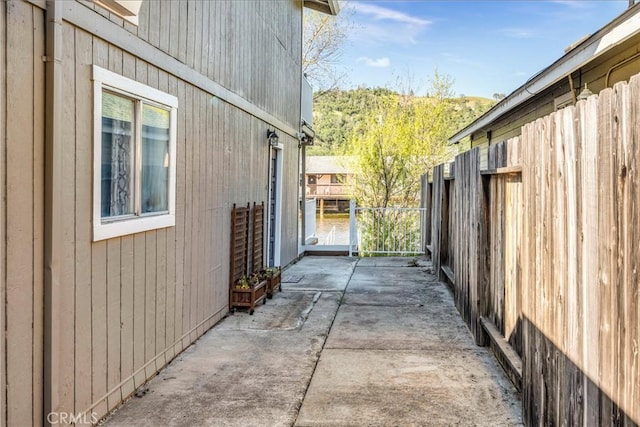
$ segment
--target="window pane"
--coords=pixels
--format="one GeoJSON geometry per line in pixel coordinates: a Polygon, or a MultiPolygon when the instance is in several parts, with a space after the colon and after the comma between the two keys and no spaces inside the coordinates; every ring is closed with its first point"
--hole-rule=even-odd
{"type": "Polygon", "coordinates": [[[141,205],[142,213],[168,211],[168,188],[169,162],[174,160],[169,158],[169,135],[170,113],[164,109],[145,104],[143,108],[142,127],[142,184],[141,205]]]}
{"type": "Polygon", "coordinates": [[[133,173],[133,150],[132,125],[134,114],[134,101],[108,92],[102,92],[102,138],[101,169],[101,217],[108,217],[124,215],[133,213],[133,199],[132,195],[133,173]]]}

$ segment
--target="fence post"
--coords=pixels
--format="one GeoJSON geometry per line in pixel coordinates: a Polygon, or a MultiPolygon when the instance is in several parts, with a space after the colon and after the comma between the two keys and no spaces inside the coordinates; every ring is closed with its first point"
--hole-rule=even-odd
{"type": "Polygon", "coordinates": [[[356,205],[355,200],[351,199],[350,201],[349,214],[349,257],[351,257],[353,253],[353,246],[356,242],[356,226],[355,213],[356,205]]]}

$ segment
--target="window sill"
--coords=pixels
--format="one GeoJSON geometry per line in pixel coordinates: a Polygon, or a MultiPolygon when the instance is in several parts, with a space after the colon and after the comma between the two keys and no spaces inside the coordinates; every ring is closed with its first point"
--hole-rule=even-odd
{"type": "Polygon", "coordinates": [[[175,226],[175,215],[168,214],[158,216],[142,217],[120,221],[104,223],[94,224],[93,231],[93,240],[94,242],[133,234],[163,228],[175,226]]]}

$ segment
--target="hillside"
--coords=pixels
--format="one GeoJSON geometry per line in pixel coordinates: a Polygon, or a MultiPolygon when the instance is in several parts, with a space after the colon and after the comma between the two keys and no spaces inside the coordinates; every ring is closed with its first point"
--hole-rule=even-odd
{"type": "MultiPolygon", "coordinates": [[[[395,93],[393,91],[383,88],[359,88],[350,90],[337,90],[324,93],[317,97],[314,104],[314,129],[316,133],[315,145],[307,150],[307,155],[342,155],[346,153],[354,131],[362,121],[366,117],[374,110],[379,98],[395,93]]],[[[485,112],[495,104],[494,100],[478,97],[463,97],[451,99],[455,113],[451,119],[455,129],[459,129],[468,124],[485,112]]]]}

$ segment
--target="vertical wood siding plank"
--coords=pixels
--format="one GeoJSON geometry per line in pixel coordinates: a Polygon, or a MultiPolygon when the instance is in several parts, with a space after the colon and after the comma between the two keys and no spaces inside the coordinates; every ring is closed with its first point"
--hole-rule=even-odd
{"type": "Polygon", "coordinates": [[[7,22],[7,57],[6,70],[7,86],[6,90],[7,108],[6,139],[6,255],[6,329],[7,425],[33,422],[33,376],[32,367],[33,338],[31,328],[34,316],[33,309],[33,253],[31,242],[33,235],[33,208],[32,204],[33,172],[33,77],[33,60],[34,32],[23,30],[32,26],[32,6],[21,2],[10,2],[6,4],[7,22]]]}
{"type": "Polygon", "coordinates": [[[199,72],[202,72],[202,47],[203,23],[202,2],[197,1],[192,3],[193,5],[193,33],[190,39],[193,44],[193,68],[199,72]]]}
{"type": "MultiPolygon", "coordinates": [[[[144,233],[139,233],[134,235],[134,294],[133,305],[134,309],[133,326],[133,358],[134,362],[133,367],[134,372],[138,371],[145,365],[145,304],[146,300],[145,296],[146,288],[146,242],[144,233]]],[[[145,372],[140,370],[134,377],[134,387],[138,387],[142,385],[146,379],[145,372]]]]}
{"type": "Polygon", "coordinates": [[[195,37],[196,27],[195,29],[196,21],[196,1],[186,1],[186,27],[182,27],[182,31],[185,31],[186,37],[185,43],[186,55],[186,64],[190,67],[194,68],[195,60],[195,37]]]}
{"type": "Polygon", "coordinates": [[[133,321],[134,315],[134,239],[131,235],[121,237],[121,255],[120,310],[119,314],[121,327],[120,336],[120,352],[119,356],[120,362],[120,381],[129,380],[123,384],[121,395],[124,400],[135,390],[134,383],[132,378],[134,362],[134,355],[133,351],[134,341],[133,321]]]}
{"type": "MultiPolygon", "coordinates": [[[[59,383],[55,385],[57,389],[58,411],[65,411],[74,412],[74,383],[73,379],[74,365],[74,352],[68,349],[73,349],[74,339],[73,332],[75,315],[74,311],[75,259],[75,225],[73,220],[75,212],[74,204],[75,199],[75,125],[62,127],[62,139],[65,145],[62,149],[62,168],[64,172],[62,179],[62,206],[64,222],[57,225],[62,228],[62,251],[60,258],[60,279],[59,288],[55,290],[61,300],[60,313],[51,313],[58,318],[61,331],[69,331],[59,335],[60,343],[60,354],[56,356],[59,361],[58,371],[59,383]]],[[[62,60],[64,77],[62,91],[66,96],[62,111],[64,123],[75,123],[76,117],[76,106],[74,101],[76,96],[74,73],[75,69],[75,51],[74,28],[70,26],[63,26],[62,35],[65,47],[62,60]]]]}
{"type": "MultiPolygon", "coordinates": [[[[190,240],[192,264],[191,273],[191,284],[192,288],[191,297],[190,327],[193,328],[202,320],[202,300],[201,295],[202,289],[201,272],[202,274],[201,253],[199,245],[201,230],[200,218],[201,198],[200,188],[201,178],[200,170],[201,122],[200,112],[201,100],[201,91],[194,88],[193,92],[192,113],[193,111],[192,132],[192,162],[190,170],[192,182],[192,194],[191,198],[192,210],[191,220],[192,224],[190,240]]],[[[191,342],[196,339],[199,331],[194,331],[191,335],[191,342]]]]}
{"type": "Polygon", "coordinates": [[[120,27],[124,27],[124,19],[117,14],[113,13],[109,13],[108,16],[109,20],[115,24],[120,27]]]}
{"type": "MultiPolygon", "coordinates": [[[[185,99],[185,129],[186,133],[185,138],[185,213],[184,222],[185,226],[184,233],[184,267],[183,271],[184,279],[183,310],[183,328],[182,335],[189,331],[192,327],[192,312],[193,308],[191,304],[193,290],[193,265],[191,240],[193,223],[193,190],[192,182],[193,152],[193,87],[186,84],[185,99]]],[[[183,347],[188,346],[191,340],[188,336],[183,341],[183,347]]]]}
{"type": "MultiPolygon", "coordinates": [[[[121,269],[121,255],[120,238],[107,240],[107,281],[106,285],[107,303],[107,317],[106,321],[107,333],[106,351],[107,359],[107,390],[112,390],[120,381],[120,356],[121,354],[120,343],[121,338],[120,333],[120,297],[121,283],[120,279],[121,269]]],[[[108,401],[107,401],[109,408],[115,407],[120,401],[122,397],[119,390],[108,396],[108,401]]]]}
{"type": "MultiPolygon", "coordinates": [[[[204,263],[204,303],[206,316],[214,312],[211,302],[211,297],[215,285],[212,275],[212,266],[215,261],[211,255],[211,244],[213,239],[211,234],[210,221],[213,214],[211,207],[212,189],[211,185],[212,179],[212,172],[211,174],[213,160],[211,157],[211,148],[213,134],[213,130],[211,126],[211,114],[212,110],[211,95],[204,93],[205,101],[203,108],[203,114],[202,121],[204,128],[204,138],[201,155],[204,159],[204,163],[201,166],[201,172],[204,178],[202,190],[203,194],[203,203],[202,255],[204,263]]],[[[207,65],[203,64],[206,70],[207,65]]],[[[207,329],[208,324],[204,326],[207,329]]]]}
{"type": "MultiPolygon", "coordinates": [[[[38,125],[45,122],[45,65],[40,57],[45,51],[45,22],[42,9],[33,8],[34,50],[33,60],[34,94],[33,106],[34,130],[33,163],[33,239],[33,333],[33,393],[32,412],[34,425],[41,425],[43,421],[43,402],[42,398],[43,382],[44,353],[43,349],[44,323],[44,271],[42,267],[44,263],[44,192],[45,172],[42,166],[45,162],[44,126],[38,125]]],[[[73,337],[70,333],[65,342],[73,346],[73,337]]],[[[73,373],[73,363],[65,365],[65,370],[70,368],[73,373]]],[[[69,284],[73,294],[73,284],[69,284]]],[[[68,392],[72,394],[72,384],[68,392]]],[[[73,404],[73,396],[71,396],[71,407],[73,404]]]]}
{"type": "MultiPolygon", "coordinates": [[[[177,96],[179,100],[177,137],[176,206],[175,276],[175,303],[174,330],[175,338],[174,342],[178,340],[183,334],[183,315],[184,281],[184,259],[186,208],[186,176],[187,172],[186,167],[186,112],[187,108],[186,104],[185,85],[183,81],[176,80],[177,90],[177,96]]],[[[176,343],[175,354],[183,350],[182,340],[180,343],[176,343]]]]}
{"type": "MultiPolygon", "coordinates": [[[[0,424],[7,425],[7,409],[6,405],[7,399],[7,374],[6,369],[7,365],[6,332],[0,340],[0,398],[3,403],[0,406],[0,424]]],[[[6,289],[7,285],[6,278],[7,257],[6,250],[6,221],[0,222],[0,251],[0,301],[6,301],[6,289]]],[[[7,213],[5,203],[7,192],[5,173],[7,165],[6,160],[6,132],[0,132],[0,212],[7,213]]],[[[6,36],[7,32],[7,6],[6,2],[0,2],[0,46],[6,46],[7,40],[6,36]]],[[[0,94],[0,125],[6,130],[7,122],[7,113],[6,108],[7,104],[6,91],[3,90],[0,94]]],[[[0,84],[5,89],[7,80],[6,75],[6,49],[0,49],[0,84]]],[[[5,304],[0,304],[0,331],[6,331],[6,309],[5,304]]]]}
{"type": "MultiPolygon", "coordinates": [[[[201,223],[200,248],[200,257],[202,265],[203,307],[203,316],[206,318],[213,313],[213,308],[210,302],[211,293],[214,285],[211,275],[213,261],[210,252],[210,244],[211,240],[209,222],[212,212],[209,205],[211,194],[211,177],[210,140],[211,136],[210,119],[211,104],[209,94],[203,92],[202,96],[201,115],[201,125],[202,129],[200,161],[201,187],[201,223]]],[[[205,331],[208,329],[209,323],[203,326],[205,331]]],[[[204,66],[206,70],[206,62],[204,66]]]]}
{"type": "Polygon", "coordinates": [[[91,222],[92,202],[92,156],[93,138],[91,126],[93,118],[92,87],[90,66],[93,62],[93,44],[92,37],[84,31],[75,30],[75,84],[77,92],[86,94],[75,98],[76,107],[75,116],[75,197],[75,255],[75,339],[74,348],[75,369],[74,373],[75,407],[77,411],[86,411],[92,403],[92,354],[88,350],[92,344],[92,274],[91,270],[92,238],[91,222]]]}
{"type": "Polygon", "coordinates": [[[210,35],[211,24],[209,20],[210,18],[210,8],[211,2],[203,2],[201,6],[200,12],[202,17],[202,33],[200,53],[201,57],[201,63],[199,69],[202,75],[208,76],[209,57],[210,35]]]}
{"type": "MultiPolygon", "coordinates": [[[[223,172],[216,174],[217,181],[216,196],[217,194],[216,213],[218,220],[216,223],[216,242],[223,242],[226,235],[225,230],[230,230],[230,215],[226,214],[230,211],[229,200],[229,196],[225,191],[225,187],[227,171],[226,163],[227,155],[225,150],[226,146],[224,136],[224,115],[225,108],[224,104],[220,102],[215,103],[217,114],[215,119],[216,127],[216,136],[217,170],[223,172]]],[[[215,250],[215,257],[221,260],[222,270],[221,278],[229,277],[229,263],[224,261],[223,254],[227,253],[228,246],[224,245],[216,245],[215,250]]],[[[218,298],[218,303],[217,307],[222,308],[228,305],[229,300],[228,289],[229,284],[225,279],[220,280],[225,284],[222,291],[217,294],[218,298]]]]}
{"type": "Polygon", "coordinates": [[[157,264],[156,269],[157,273],[156,284],[156,317],[155,321],[156,329],[156,335],[155,340],[156,348],[155,353],[159,356],[156,362],[156,370],[160,370],[167,362],[164,353],[166,346],[166,293],[167,283],[166,270],[167,256],[166,251],[167,247],[166,236],[166,229],[160,229],[156,231],[157,239],[157,264]]]}
{"type": "Polygon", "coordinates": [[[163,27],[163,32],[167,32],[168,44],[168,52],[173,58],[178,58],[179,42],[180,18],[180,1],[171,1],[167,3],[169,3],[170,7],[168,27],[163,27]]]}
{"type": "MultiPolygon", "coordinates": [[[[92,310],[92,385],[92,402],[96,403],[98,399],[102,398],[107,391],[107,373],[108,369],[107,364],[107,309],[107,241],[101,241],[93,244],[92,251],[92,276],[91,280],[92,286],[91,304],[92,310]]],[[[102,401],[95,407],[95,411],[101,415],[105,415],[108,409],[106,401],[102,401]]]]}
{"type": "MultiPolygon", "coordinates": [[[[199,225],[200,233],[198,236],[200,271],[200,282],[202,299],[201,320],[203,320],[212,313],[208,301],[209,292],[212,285],[208,277],[211,270],[211,259],[206,257],[207,252],[206,247],[209,237],[207,233],[207,220],[210,214],[207,204],[209,194],[207,185],[208,181],[207,167],[208,161],[207,155],[208,135],[208,99],[209,97],[207,93],[202,92],[200,99],[200,149],[199,158],[200,162],[199,169],[200,183],[199,196],[200,212],[199,225]]],[[[207,329],[204,324],[202,332],[203,334],[207,329]]]]}
{"type": "Polygon", "coordinates": [[[173,1],[160,1],[159,4],[159,15],[158,19],[159,23],[159,40],[158,47],[164,52],[170,53],[170,35],[173,35],[175,39],[176,33],[170,33],[172,15],[171,17],[171,10],[173,1]]]}
{"type": "Polygon", "coordinates": [[[139,12],[138,19],[139,20],[137,33],[138,37],[145,41],[149,41],[149,35],[150,15],[152,7],[153,7],[152,3],[157,3],[153,1],[143,1],[139,12]]]}
{"type": "Polygon", "coordinates": [[[218,30],[217,25],[217,18],[216,14],[218,2],[207,2],[206,14],[207,18],[206,40],[206,51],[205,56],[207,57],[205,75],[209,78],[215,80],[214,71],[214,65],[217,58],[215,57],[216,35],[218,30]]]}
{"type": "MultiPolygon", "coordinates": [[[[146,247],[145,260],[146,267],[145,290],[145,363],[150,362],[156,355],[156,298],[157,262],[157,231],[150,231],[145,233],[145,243],[146,247]]],[[[156,370],[155,364],[151,363],[145,369],[145,374],[148,379],[155,374],[156,370]]]]}
{"type": "Polygon", "coordinates": [[[156,47],[160,47],[160,34],[163,30],[160,28],[161,20],[161,5],[167,1],[149,1],[148,16],[148,42],[152,45],[156,47]]]}
{"type": "Polygon", "coordinates": [[[177,33],[178,42],[177,57],[180,61],[184,63],[186,62],[187,40],[188,31],[187,24],[188,5],[188,1],[176,1],[179,5],[179,20],[178,31],[173,33],[175,38],[177,33]]]}

